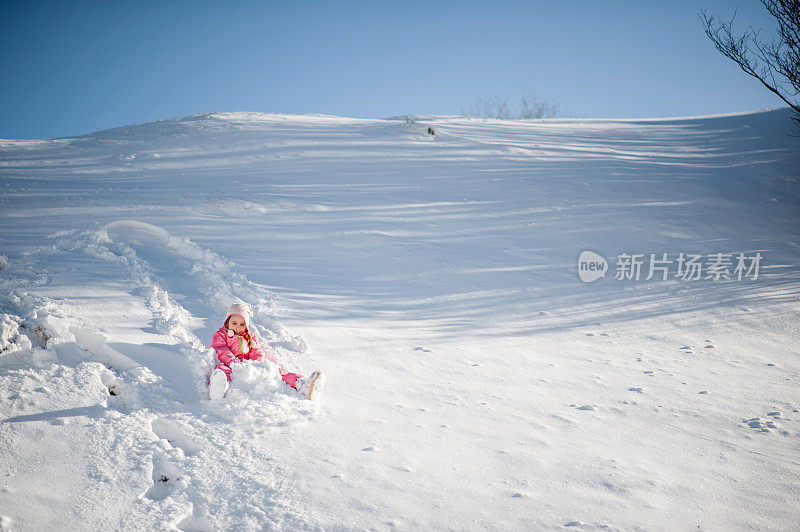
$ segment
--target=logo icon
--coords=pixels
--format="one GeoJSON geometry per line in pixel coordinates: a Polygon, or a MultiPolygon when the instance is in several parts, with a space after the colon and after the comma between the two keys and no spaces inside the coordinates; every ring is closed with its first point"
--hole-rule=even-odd
{"type": "Polygon", "coordinates": [[[590,250],[584,250],[580,255],[578,261],[578,273],[581,281],[585,283],[589,283],[605,277],[608,267],[608,263],[604,257],[590,250]]]}

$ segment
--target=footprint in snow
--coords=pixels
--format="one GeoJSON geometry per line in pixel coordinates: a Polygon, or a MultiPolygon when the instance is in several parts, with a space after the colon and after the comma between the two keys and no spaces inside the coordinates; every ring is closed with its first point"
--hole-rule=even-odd
{"type": "MultiPolygon", "coordinates": [[[[766,419],[762,419],[761,417],[756,417],[748,419],[744,419],[743,422],[745,424],[750,428],[763,433],[768,433],[774,430],[778,430],[780,427],[778,420],[783,420],[781,411],[771,411],[766,414],[766,419]]],[[[789,432],[784,430],[780,432],[783,435],[789,435],[789,432]]]]}
{"type": "Polygon", "coordinates": [[[432,350],[421,346],[417,346],[412,349],[415,351],[419,351],[427,353],[432,352],[432,350]]]}
{"type": "Polygon", "coordinates": [[[632,387],[628,388],[628,391],[631,391],[639,393],[643,393],[643,388],[639,387],[632,387]]]}
{"type": "Polygon", "coordinates": [[[151,426],[152,431],[158,438],[166,440],[172,447],[181,449],[186,456],[191,456],[199,452],[200,447],[187,437],[176,423],[166,418],[160,417],[152,421],[151,426]]]}
{"type": "Polygon", "coordinates": [[[593,405],[589,405],[589,404],[578,407],[575,403],[573,403],[569,405],[569,407],[574,408],[578,410],[589,411],[595,411],[598,409],[593,405]]]}
{"type": "Polygon", "coordinates": [[[182,480],[184,475],[176,465],[168,461],[166,455],[160,452],[153,455],[153,469],[152,476],[153,484],[142,496],[153,500],[164,500],[169,497],[182,480]]]}

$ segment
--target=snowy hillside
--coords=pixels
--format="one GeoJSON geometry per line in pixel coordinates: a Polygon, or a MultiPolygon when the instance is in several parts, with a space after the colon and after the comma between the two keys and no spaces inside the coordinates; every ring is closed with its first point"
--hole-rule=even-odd
{"type": "Polygon", "coordinates": [[[354,530],[709,529],[789,529],[800,520],[800,145],[786,109],[723,116],[651,120],[489,120],[458,117],[424,117],[365,120],[327,116],[219,113],[124,127],[74,138],[0,141],[0,530],[354,530]],[[287,369],[328,372],[324,400],[309,402],[282,384],[273,363],[238,366],[226,399],[209,402],[204,383],[214,356],[208,347],[228,305],[239,298],[254,306],[256,330],[287,369]],[[592,268],[606,268],[604,279],[582,282],[577,258],[591,250],[592,268]]]}

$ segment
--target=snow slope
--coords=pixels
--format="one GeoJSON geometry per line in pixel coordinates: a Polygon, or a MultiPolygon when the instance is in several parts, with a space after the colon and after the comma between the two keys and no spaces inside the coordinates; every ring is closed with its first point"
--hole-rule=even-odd
{"type": "Polygon", "coordinates": [[[369,120],[313,115],[218,113],[119,128],[74,138],[29,141],[0,139],[0,482],[0,530],[543,529],[787,529],[800,520],[800,340],[800,247],[800,147],[786,109],[723,116],[649,120],[493,120],[434,116],[369,120]],[[214,358],[206,345],[236,298],[254,306],[257,331],[289,370],[323,369],[330,375],[323,402],[306,402],[281,383],[274,364],[238,366],[229,397],[216,403],[205,399],[204,380],[214,358]],[[612,259],[623,254],[763,255],[758,278],[681,280],[671,271],[668,279],[617,280],[612,259]],[[610,261],[606,279],[586,284],[578,279],[578,255],[590,249],[610,261]]]}

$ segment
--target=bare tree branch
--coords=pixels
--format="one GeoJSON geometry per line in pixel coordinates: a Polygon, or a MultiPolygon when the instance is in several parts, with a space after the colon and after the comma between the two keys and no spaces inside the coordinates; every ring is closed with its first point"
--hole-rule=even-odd
{"type": "Polygon", "coordinates": [[[762,39],[761,32],[751,27],[745,33],[736,37],[733,28],[736,12],[728,22],[721,21],[717,15],[710,15],[704,10],[700,12],[706,34],[712,41],[719,52],[733,61],[747,74],[759,80],[765,88],[775,94],[795,111],[794,122],[800,126],[800,102],[796,100],[800,91],[800,0],[761,0],[764,7],[776,20],[778,24],[777,39],[767,43],[762,39]]]}

